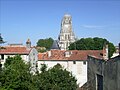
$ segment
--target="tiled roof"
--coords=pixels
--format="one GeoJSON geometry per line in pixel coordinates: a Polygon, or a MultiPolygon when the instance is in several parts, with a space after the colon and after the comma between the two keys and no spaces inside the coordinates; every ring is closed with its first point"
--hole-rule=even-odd
{"type": "Polygon", "coordinates": [[[103,54],[103,50],[71,50],[67,51],[63,50],[53,50],[43,53],[39,53],[38,56],[38,60],[87,60],[87,56],[90,55],[94,56],[101,59],[102,57],[103,59],[102,52],[103,54]]]}
{"type": "Polygon", "coordinates": [[[38,59],[41,60],[67,60],[66,56],[65,58],[64,56],[64,52],[66,51],[62,50],[53,50],[43,53],[39,53],[38,55],[38,59]],[[51,56],[48,55],[51,53],[51,56]]]}
{"type": "Polygon", "coordinates": [[[21,46],[23,47],[19,46],[21,47],[17,46],[19,47],[14,46],[16,47],[10,46],[5,46],[4,48],[3,46],[1,50],[0,48],[0,54],[29,54],[29,53],[31,49],[26,49],[28,48],[21,46]]]}
{"type": "Polygon", "coordinates": [[[98,58],[103,58],[102,54],[103,52],[103,50],[81,50],[77,51],[73,51],[73,56],[72,54],[69,58],[69,60],[75,60],[73,59],[78,60],[87,60],[87,56],[90,55],[94,56],[98,58]]]}

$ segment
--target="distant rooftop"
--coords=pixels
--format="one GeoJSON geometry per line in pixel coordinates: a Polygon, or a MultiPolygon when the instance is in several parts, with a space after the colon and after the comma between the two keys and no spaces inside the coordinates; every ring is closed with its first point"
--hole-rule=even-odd
{"type": "Polygon", "coordinates": [[[26,47],[22,46],[23,47],[17,46],[4,46],[3,49],[0,50],[0,54],[29,54],[32,48],[28,50],[26,47]]]}
{"type": "Polygon", "coordinates": [[[61,50],[50,50],[50,51],[42,53],[39,53],[38,56],[38,60],[81,60],[79,61],[83,60],[87,60],[87,56],[90,55],[91,55],[99,59],[103,59],[102,53],[103,55],[103,50],[67,50],[69,51],[61,50]]]}
{"type": "Polygon", "coordinates": [[[59,50],[60,49],[57,41],[58,40],[54,40],[53,44],[52,45],[51,49],[58,49],[59,50]]]}
{"type": "Polygon", "coordinates": [[[11,43],[13,44],[8,44],[8,46],[15,47],[20,47],[24,45],[21,43],[11,43]]]}

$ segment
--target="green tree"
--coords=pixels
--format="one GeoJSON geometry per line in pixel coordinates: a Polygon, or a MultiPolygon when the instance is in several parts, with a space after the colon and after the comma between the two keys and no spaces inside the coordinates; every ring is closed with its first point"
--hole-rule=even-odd
{"type": "Polygon", "coordinates": [[[52,45],[54,40],[51,38],[48,38],[44,39],[39,39],[37,43],[37,46],[44,47],[48,50],[50,49],[52,45]]]}
{"type": "Polygon", "coordinates": [[[5,66],[0,73],[0,90],[76,90],[77,86],[75,77],[71,76],[73,75],[65,69],[62,68],[60,64],[55,65],[53,68],[47,69],[47,66],[44,64],[42,64],[42,66],[40,70],[41,70],[41,73],[37,72],[33,75],[34,74],[30,73],[30,65],[26,63],[25,65],[25,63],[19,55],[18,55],[14,57],[8,57],[6,60],[5,66]]]}
{"type": "Polygon", "coordinates": [[[43,74],[47,69],[47,68],[46,64],[41,64],[40,72],[41,71],[43,74]]]}
{"type": "Polygon", "coordinates": [[[115,51],[115,45],[114,47],[113,43],[109,42],[108,40],[103,38],[96,37],[94,38],[82,38],[79,40],[71,44],[70,43],[69,50],[102,50],[104,45],[107,44],[108,44],[109,54],[109,58],[112,56],[115,51]]]}
{"type": "Polygon", "coordinates": [[[44,72],[43,72],[39,74],[38,75],[38,79],[37,77],[38,81],[37,79],[38,84],[37,84],[39,88],[39,90],[76,90],[77,88],[76,80],[75,77],[71,76],[73,75],[65,69],[62,68],[60,64],[55,65],[53,68],[47,69],[49,70],[44,69],[44,72]]]}
{"type": "Polygon", "coordinates": [[[1,89],[6,90],[35,90],[36,87],[34,86],[34,82],[32,78],[33,76],[30,72],[30,67],[29,65],[24,63],[24,59],[23,61],[20,56],[16,55],[18,56],[12,57],[10,57],[6,59],[6,61],[5,66],[0,74],[0,81],[1,85],[0,90],[3,90],[1,89]]]}

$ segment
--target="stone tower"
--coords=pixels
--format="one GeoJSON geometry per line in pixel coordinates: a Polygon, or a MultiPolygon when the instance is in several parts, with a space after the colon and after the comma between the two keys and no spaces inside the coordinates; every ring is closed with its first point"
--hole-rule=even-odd
{"type": "Polygon", "coordinates": [[[62,20],[61,24],[61,28],[60,33],[58,39],[58,43],[61,50],[67,50],[69,45],[74,42],[75,42],[75,36],[73,31],[72,30],[72,19],[71,15],[67,14],[65,14],[62,20]]]}

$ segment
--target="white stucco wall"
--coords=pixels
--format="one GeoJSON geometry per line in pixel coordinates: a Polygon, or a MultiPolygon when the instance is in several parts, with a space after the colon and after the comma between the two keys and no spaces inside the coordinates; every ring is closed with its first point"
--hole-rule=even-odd
{"type": "MultiPolygon", "coordinates": [[[[4,59],[1,59],[1,54],[0,56],[2,67],[4,67],[4,63],[5,63],[7,58],[9,57],[7,56],[14,57],[16,55],[12,55],[8,54],[10,55],[4,55],[4,59]]],[[[25,62],[26,62],[30,61],[28,59],[28,55],[20,55],[23,60],[25,60],[25,62]]]]}
{"type": "Polygon", "coordinates": [[[43,60],[45,61],[40,61],[39,59],[38,64],[38,68],[40,71],[41,65],[42,64],[46,64],[48,68],[50,68],[59,63],[60,64],[61,64],[63,68],[65,68],[69,71],[76,77],[77,81],[77,83],[79,86],[80,87],[87,82],[87,60],[85,65],[84,62],[85,61],[75,61],[76,63],[75,65],[73,61],[69,61],[61,60],[62,61],[58,60],[60,61],[56,60],[52,61],[53,60],[49,61],[51,60],[47,61],[43,60]]]}

